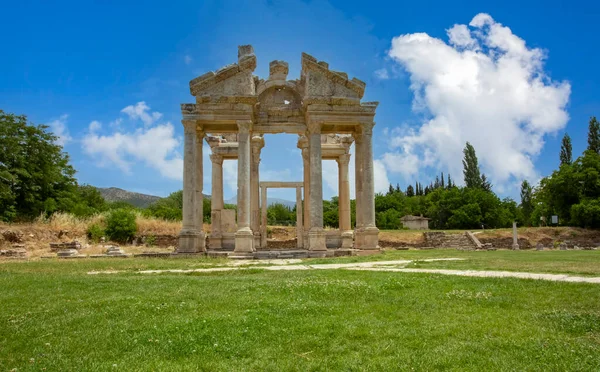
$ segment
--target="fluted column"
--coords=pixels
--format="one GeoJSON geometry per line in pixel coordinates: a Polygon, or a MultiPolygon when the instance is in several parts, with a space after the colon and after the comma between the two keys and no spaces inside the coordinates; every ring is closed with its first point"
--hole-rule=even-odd
{"type": "Polygon", "coordinates": [[[267,187],[261,187],[261,245],[260,243],[261,248],[267,248],[267,191],[267,187]]]}
{"type": "Polygon", "coordinates": [[[362,189],[360,194],[357,189],[357,202],[360,196],[360,210],[357,203],[357,226],[355,240],[355,247],[360,249],[371,250],[378,249],[378,235],[379,231],[375,222],[374,180],[373,156],[372,135],[372,130],[375,123],[365,123],[362,128],[362,133],[358,136],[357,143],[361,142],[360,149],[360,156],[357,152],[357,166],[361,165],[362,171],[360,172],[361,176],[360,184],[362,189]],[[361,226],[358,226],[358,219],[360,215],[361,226]],[[361,159],[358,159],[359,155],[361,159]]]}
{"type": "Polygon", "coordinates": [[[196,228],[198,232],[198,251],[205,251],[205,235],[203,229],[203,216],[204,214],[203,207],[203,146],[204,132],[200,130],[196,130],[195,159],[195,199],[194,203],[195,207],[195,212],[196,228]]]}
{"type": "Polygon", "coordinates": [[[304,185],[304,229],[308,231],[310,228],[310,170],[309,149],[307,148],[302,149],[303,165],[303,169],[304,173],[303,177],[304,185]]]}
{"type": "Polygon", "coordinates": [[[323,209],[322,186],[322,166],[321,131],[321,122],[308,122],[309,152],[310,178],[310,220],[309,241],[309,249],[315,251],[321,251],[326,250],[326,236],[323,227],[323,209]]]}
{"type": "Polygon", "coordinates": [[[195,121],[183,120],[184,132],[184,158],[183,181],[183,192],[182,229],[179,235],[179,242],[177,250],[178,253],[194,253],[198,251],[198,234],[195,215],[196,183],[195,177],[196,171],[195,167],[196,145],[197,138],[196,133],[196,126],[195,121]]]}
{"type": "Polygon", "coordinates": [[[257,135],[252,137],[251,144],[251,170],[250,174],[251,194],[251,228],[255,237],[255,245],[257,246],[260,241],[259,237],[260,233],[260,201],[259,178],[259,174],[260,156],[261,150],[264,146],[264,140],[262,136],[257,135]]]}
{"type": "Polygon", "coordinates": [[[211,233],[209,239],[211,249],[218,249],[222,248],[222,236],[221,213],[224,207],[223,192],[223,155],[211,154],[210,157],[212,164],[212,170],[211,213],[211,233]]]}
{"type": "Polygon", "coordinates": [[[238,202],[237,209],[238,213],[237,220],[238,229],[235,235],[235,252],[254,252],[253,241],[253,234],[250,225],[251,204],[250,199],[250,166],[251,160],[250,137],[250,132],[252,128],[252,122],[249,120],[241,120],[237,122],[239,131],[238,138],[238,202]]]}
{"type": "Polygon", "coordinates": [[[297,248],[303,248],[303,237],[304,233],[303,222],[302,194],[302,191],[300,187],[296,187],[296,212],[297,224],[296,228],[297,236],[297,248]]]}
{"type": "Polygon", "coordinates": [[[363,216],[362,211],[363,197],[362,193],[363,189],[363,160],[364,158],[362,148],[363,150],[363,142],[362,133],[354,133],[355,141],[355,187],[356,209],[355,213],[356,223],[356,227],[357,229],[363,226],[363,216]]]}
{"type": "Polygon", "coordinates": [[[339,228],[341,232],[348,231],[351,229],[350,202],[350,186],[349,182],[348,169],[350,158],[350,154],[343,154],[337,159],[339,171],[339,228]]]}

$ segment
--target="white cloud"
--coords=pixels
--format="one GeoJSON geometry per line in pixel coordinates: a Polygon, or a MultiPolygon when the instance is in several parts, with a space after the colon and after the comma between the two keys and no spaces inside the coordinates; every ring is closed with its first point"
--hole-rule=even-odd
{"type": "Polygon", "coordinates": [[[527,47],[525,41],[512,33],[510,29],[496,22],[488,14],[478,14],[470,23],[471,29],[465,25],[455,25],[447,31],[450,44],[423,33],[401,35],[393,39],[389,56],[403,67],[411,77],[411,89],[414,93],[413,110],[422,112],[427,118],[420,127],[412,130],[392,132],[390,143],[391,151],[383,156],[382,160],[389,170],[408,177],[416,175],[424,166],[449,171],[460,183],[462,171],[462,151],[467,140],[474,145],[484,172],[498,185],[525,179],[533,179],[538,176],[533,161],[544,146],[544,136],[564,128],[569,118],[565,110],[570,94],[570,83],[552,81],[542,68],[545,55],[540,49],[527,47]]]}
{"type": "Polygon", "coordinates": [[[376,70],[374,73],[376,77],[377,78],[381,80],[386,80],[390,78],[389,74],[386,68],[383,68],[376,70]]]}
{"type": "Polygon", "coordinates": [[[476,46],[477,42],[471,37],[471,33],[466,25],[460,25],[456,24],[451,28],[447,30],[448,37],[451,44],[461,47],[471,47],[476,46]]]}
{"type": "Polygon", "coordinates": [[[128,106],[121,110],[121,112],[126,114],[133,120],[139,119],[145,124],[143,125],[149,126],[153,124],[157,121],[162,117],[162,113],[156,112],[150,112],[150,108],[143,100],[135,105],[128,106]]]}
{"type": "Polygon", "coordinates": [[[184,61],[186,65],[190,65],[193,60],[191,56],[189,55],[185,55],[184,57],[184,61]]]}
{"type": "MultiPolygon", "coordinates": [[[[116,166],[124,172],[130,174],[139,162],[157,170],[164,177],[177,180],[182,180],[183,168],[182,156],[179,152],[181,145],[180,141],[175,135],[175,130],[172,124],[168,122],[149,127],[138,128],[128,132],[117,131],[109,134],[102,134],[98,133],[102,126],[98,121],[92,121],[89,126],[89,132],[82,138],[82,151],[97,160],[99,167],[116,166]]],[[[129,106],[121,111],[128,114],[132,119],[139,118],[146,124],[147,120],[143,116],[150,109],[143,101],[134,106],[129,106]],[[129,112],[142,113],[133,115],[129,112]]],[[[150,117],[160,118],[162,114],[154,112],[150,117]]]]}
{"type": "Polygon", "coordinates": [[[90,123],[88,128],[90,132],[96,132],[100,130],[102,126],[100,122],[95,120],[90,123]]]}
{"type": "Polygon", "coordinates": [[[67,123],[68,115],[64,114],[57,119],[52,121],[47,124],[51,129],[53,133],[58,139],[54,142],[58,145],[63,146],[72,141],[73,138],[70,135],[69,130],[66,124],[67,123]]]}

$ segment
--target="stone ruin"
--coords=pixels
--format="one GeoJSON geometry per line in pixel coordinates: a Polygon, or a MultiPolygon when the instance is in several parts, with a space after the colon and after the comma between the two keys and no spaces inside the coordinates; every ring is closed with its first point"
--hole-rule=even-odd
{"type": "Polygon", "coordinates": [[[184,126],[183,227],[179,235],[178,254],[205,252],[207,247],[203,224],[203,140],[211,147],[212,174],[211,213],[212,225],[208,243],[211,250],[232,249],[236,255],[251,255],[258,249],[266,249],[266,220],[261,215],[261,203],[264,211],[265,196],[261,199],[261,188],[265,194],[267,186],[261,187],[259,172],[260,154],[265,144],[264,134],[289,133],[298,134],[298,146],[302,151],[304,171],[302,180],[291,186],[297,188],[298,206],[303,212],[298,214],[298,248],[318,252],[327,252],[328,248],[348,248],[373,251],[379,250],[378,231],[375,221],[372,136],[377,102],[361,102],[367,84],[356,78],[350,79],[346,73],[332,70],[327,63],[305,53],[301,57],[301,73],[298,79],[288,79],[288,62],[272,60],[267,80],[253,75],[257,62],[252,45],[239,46],[237,63],[226,66],[214,72],[209,72],[190,81],[190,92],[196,102],[181,105],[184,126]],[[334,159],[339,163],[340,229],[336,234],[330,234],[323,229],[322,159],[334,159]],[[238,185],[237,220],[233,230],[225,231],[232,225],[223,204],[223,160],[238,159],[238,185]],[[355,143],[356,229],[351,229],[348,165],[350,160],[349,146],[355,143]]]}

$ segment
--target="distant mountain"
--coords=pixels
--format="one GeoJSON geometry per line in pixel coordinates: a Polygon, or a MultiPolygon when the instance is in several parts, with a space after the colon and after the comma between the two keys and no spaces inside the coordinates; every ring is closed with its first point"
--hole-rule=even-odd
{"type": "Polygon", "coordinates": [[[145,208],[156,201],[162,198],[161,197],[150,195],[127,191],[119,188],[111,187],[109,188],[97,188],[103,197],[107,202],[126,202],[140,208],[145,208]]]}
{"type": "MultiPolygon", "coordinates": [[[[267,197],[267,205],[269,206],[275,204],[282,204],[290,208],[294,208],[297,202],[278,198],[271,198],[267,197]]],[[[237,196],[235,196],[223,202],[225,202],[225,204],[230,204],[237,205],[237,196]]]]}

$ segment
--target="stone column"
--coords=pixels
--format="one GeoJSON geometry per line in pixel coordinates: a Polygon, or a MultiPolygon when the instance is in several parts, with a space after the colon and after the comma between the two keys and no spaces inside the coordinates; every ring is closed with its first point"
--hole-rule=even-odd
{"type": "Polygon", "coordinates": [[[183,213],[182,229],[179,235],[179,241],[177,253],[196,253],[198,250],[198,234],[195,216],[196,209],[194,204],[196,191],[195,172],[195,163],[196,143],[197,139],[196,132],[196,125],[194,121],[183,120],[184,132],[184,159],[183,182],[183,213]]]}
{"type": "Polygon", "coordinates": [[[206,251],[205,244],[206,246],[205,234],[203,230],[203,156],[203,146],[204,132],[199,129],[196,133],[195,165],[195,206],[196,228],[198,232],[198,250],[202,252],[206,251]]]}
{"type": "Polygon", "coordinates": [[[251,160],[250,135],[252,124],[251,120],[237,120],[239,133],[238,138],[238,171],[237,220],[238,229],[235,235],[235,252],[242,253],[249,253],[254,251],[253,242],[254,239],[250,224],[251,205],[250,200],[250,164],[251,160]]]}
{"type": "Polygon", "coordinates": [[[362,193],[363,189],[363,160],[364,158],[362,148],[363,150],[363,143],[362,132],[354,133],[355,141],[355,187],[356,209],[355,213],[356,225],[356,229],[363,227],[363,222],[362,207],[363,197],[362,193]]]}
{"type": "MultiPolygon", "coordinates": [[[[310,210],[309,206],[310,194],[310,167],[308,143],[308,139],[304,136],[300,136],[297,147],[301,149],[302,156],[303,160],[303,166],[304,200],[303,198],[304,203],[303,207],[304,217],[303,225],[306,233],[310,227],[310,210]]],[[[308,246],[305,244],[305,248],[308,246]]]]}
{"type": "Polygon", "coordinates": [[[322,186],[322,162],[321,139],[321,122],[311,122],[308,124],[309,140],[310,189],[310,229],[308,234],[309,238],[309,249],[313,251],[326,251],[326,235],[323,229],[323,209],[322,186]]]}
{"type": "Polygon", "coordinates": [[[297,221],[297,248],[303,248],[303,238],[304,234],[303,221],[302,195],[302,191],[300,187],[296,187],[296,211],[297,217],[296,215],[297,221]]]}
{"type": "Polygon", "coordinates": [[[513,242],[512,249],[515,250],[519,250],[520,248],[518,242],[517,225],[516,221],[513,221],[513,242]]]}
{"type": "Polygon", "coordinates": [[[262,136],[257,135],[252,137],[251,144],[251,172],[250,176],[251,190],[251,226],[254,236],[255,245],[257,248],[260,244],[260,207],[259,174],[260,156],[261,150],[264,146],[264,140],[262,136]]]}
{"type": "Polygon", "coordinates": [[[263,186],[261,189],[261,245],[260,243],[261,248],[266,249],[267,247],[267,192],[267,188],[263,186]]]}
{"type": "Polygon", "coordinates": [[[211,233],[209,239],[209,244],[211,249],[218,249],[222,248],[222,236],[221,213],[224,207],[223,192],[223,159],[222,155],[212,154],[210,157],[212,164],[212,179],[211,212],[211,233]]]}
{"type": "Polygon", "coordinates": [[[339,155],[337,160],[339,172],[339,208],[338,206],[339,214],[339,226],[342,242],[342,248],[352,248],[353,233],[351,229],[350,186],[349,181],[348,170],[350,158],[350,154],[339,155]]]}
{"type": "Polygon", "coordinates": [[[362,227],[357,228],[357,234],[355,242],[355,246],[360,249],[374,250],[379,249],[378,244],[378,229],[375,223],[374,183],[373,155],[372,138],[372,129],[375,123],[368,123],[363,125],[362,136],[362,147],[361,151],[363,159],[359,162],[362,164],[362,186],[360,212],[357,208],[357,216],[362,215],[362,227]]]}

